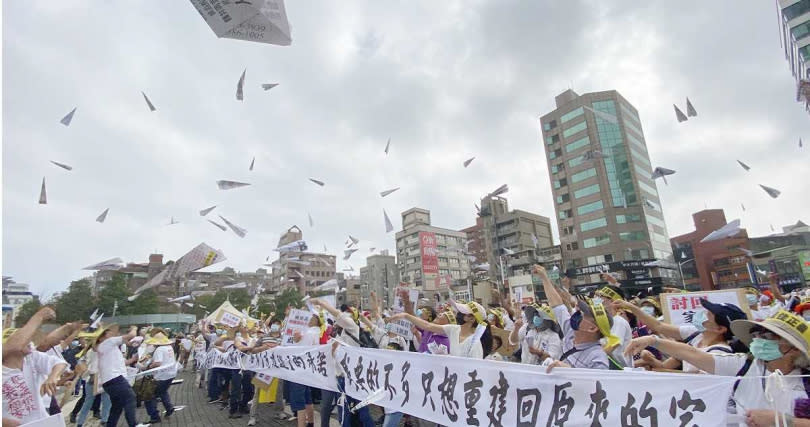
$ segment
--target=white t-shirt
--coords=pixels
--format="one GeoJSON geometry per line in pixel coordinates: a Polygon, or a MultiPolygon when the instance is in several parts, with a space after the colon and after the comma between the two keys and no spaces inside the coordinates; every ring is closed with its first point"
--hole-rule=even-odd
{"type": "MultiPolygon", "coordinates": [[[[627,321],[621,316],[617,315],[613,317],[613,325],[611,328],[611,334],[619,338],[621,343],[615,348],[611,354],[612,358],[623,365],[632,367],[632,362],[627,361],[624,355],[624,351],[629,343],[633,338],[632,332],[632,328],[627,321]]],[[[606,339],[602,338],[602,344],[606,343],[606,339]]]]}
{"type": "Polygon", "coordinates": [[[97,345],[98,364],[99,376],[99,384],[103,384],[119,376],[126,378],[127,374],[124,357],[119,347],[123,341],[121,336],[108,338],[97,345]]]}
{"type": "MultiPolygon", "coordinates": [[[[718,344],[707,347],[699,347],[703,338],[703,334],[701,333],[692,338],[686,343],[691,346],[709,353],[716,354],[732,354],[731,347],[725,344],[718,344]],[[727,349],[729,351],[723,351],[723,349],[727,349]]],[[[693,324],[684,324],[679,326],[679,330],[682,340],[685,340],[699,331],[697,329],[693,324]]],[[[700,373],[705,374],[706,372],[699,369],[686,361],[682,361],[682,371],[686,373],[700,373]]]]}
{"type": "Polygon", "coordinates": [[[152,363],[159,362],[161,368],[170,365],[171,367],[160,370],[154,373],[153,377],[155,380],[164,381],[176,377],[177,371],[177,366],[174,351],[172,345],[163,345],[156,348],[152,356],[152,363]]]}
{"type": "Polygon", "coordinates": [[[483,359],[483,348],[480,339],[476,339],[474,343],[470,341],[475,337],[476,333],[470,334],[462,343],[460,340],[461,325],[443,325],[444,335],[447,336],[450,344],[450,356],[466,357],[478,359],[483,359]]]}
{"type": "MultiPolygon", "coordinates": [[[[346,312],[342,312],[335,321],[335,326],[340,326],[342,330],[339,336],[342,342],[349,346],[355,347],[359,347],[359,343],[347,335],[347,333],[352,335],[355,338],[359,339],[359,334],[360,330],[359,325],[355,323],[351,314],[346,312]]],[[[336,370],[336,376],[346,376],[340,364],[337,360],[335,360],[336,370]]]]}
{"type": "Polygon", "coordinates": [[[58,358],[38,351],[34,351],[23,358],[23,366],[22,371],[4,366],[2,376],[2,397],[3,417],[15,419],[24,424],[48,417],[47,407],[44,406],[43,401],[39,394],[43,378],[47,378],[54,366],[67,363],[58,358]]]}
{"type": "MultiPolygon", "coordinates": [[[[755,358],[747,371],[741,379],[737,388],[733,395],[734,399],[746,410],[757,409],[774,409],[765,397],[764,379],[758,377],[770,375],[764,362],[755,358]]],[[[781,378],[785,387],[775,402],[777,412],[793,414],[793,404],[796,399],[807,399],[808,395],[804,387],[800,369],[795,369],[781,378]]],[[[715,375],[735,376],[743,366],[747,358],[747,354],[713,354],[715,366],[715,375]]]]}
{"type": "Polygon", "coordinates": [[[295,345],[306,346],[318,345],[320,340],[320,327],[316,326],[311,326],[306,329],[302,334],[301,340],[295,345]]]}
{"type": "Polygon", "coordinates": [[[192,347],[192,342],[191,340],[187,338],[183,338],[182,340],[181,338],[181,344],[182,348],[186,351],[190,351],[192,347]]]}

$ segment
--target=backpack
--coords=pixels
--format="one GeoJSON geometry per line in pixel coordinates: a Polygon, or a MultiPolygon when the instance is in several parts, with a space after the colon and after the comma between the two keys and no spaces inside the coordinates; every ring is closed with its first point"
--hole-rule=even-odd
{"type": "Polygon", "coordinates": [[[367,330],[360,328],[359,337],[356,337],[349,333],[347,330],[343,329],[343,333],[359,344],[360,347],[367,348],[378,348],[378,344],[367,330]]]}

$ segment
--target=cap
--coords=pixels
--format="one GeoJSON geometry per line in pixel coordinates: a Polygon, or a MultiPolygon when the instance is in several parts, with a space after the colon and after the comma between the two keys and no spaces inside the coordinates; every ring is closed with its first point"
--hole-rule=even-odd
{"type": "Polygon", "coordinates": [[[606,285],[596,290],[595,294],[613,301],[625,299],[625,295],[624,291],[620,288],[616,286],[612,285],[606,285]]]}
{"type": "Polygon", "coordinates": [[[747,315],[737,306],[733,304],[723,303],[713,303],[704,298],[700,300],[702,307],[711,312],[715,316],[715,321],[718,325],[723,326],[731,330],[731,323],[736,320],[747,319],[747,315]]]}
{"type": "Polygon", "coordinates": [[[450,302],[454,309],[458,312],[464,314],[470,314],[474,316],[479,323],[484,323],[486,315],[485,316],[486,311],[482,305],[476,302],[472,301],[465,304],[457,302],[451,299],[450,302]]]}
{"type": "Polygon", "coordinates": [[[792,345],[807,355],[810,348],[810,325],[802,318],[785,310],[779,310],[772,316],[761,321],[740,320],[736,320],[731,323],[731,329],[735,336],[746,345],[749,345],[752,339],[751,334],[751,329],[758,326],[768,330],[778,335],[789,342],[792,345]]]}

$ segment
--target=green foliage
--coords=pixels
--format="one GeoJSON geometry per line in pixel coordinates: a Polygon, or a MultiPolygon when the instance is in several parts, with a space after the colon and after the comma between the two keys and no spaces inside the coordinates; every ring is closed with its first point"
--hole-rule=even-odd
{"type": "Polygon", "coordinates": [[[95,300],[92,295],[90,284],[86,279],[72,282],[69,287],[67,292],[64,293],[55,300],[54,308],[56,312],[56,322],[62,324],[80,320],[87,320],[95,307],[95,300]]]}
{"type": "Polygon", "coordinates": [[[127,314],[153,314],[159,312],[159,300],[156,292],[152,289],[147,289],[141,293],[139,297],[132,302],[127,304],[127,314]]]}
{"type": "MultiPolygon", "coordinates": [[[[274,320],[283,320],[286,308],[288,307],[299,308],[304,305],[301,301],[302,297],[297,288],[289,288],[276,296],[271,303],[273,306],[271,312],[275,311],[274,320]]],[[[265,313],[269,313],[266,310],[265,313]]]]}
{"type": "Polygon", "coordinates": [[[18,313],[14,320],[14,323],[18,328],[23,326],[42,306],[40,302],[39,296],[34,296],[32,300],[29,301],[22,305],[18,311],[18,313]]]}
{"type": "Polygon", "coordinates": [[[127,299],[131,294],[127,286],[124,274],[115,274],[112,280],[106,284],[102,290],[98,293],[97,305],[99,309],[99,313],[105,313],[105,316],[112,316],[114,311],[115,302],[118,301],[118,308],[115,315],[122,315],[131,314],[130,303],[127,299]]]}

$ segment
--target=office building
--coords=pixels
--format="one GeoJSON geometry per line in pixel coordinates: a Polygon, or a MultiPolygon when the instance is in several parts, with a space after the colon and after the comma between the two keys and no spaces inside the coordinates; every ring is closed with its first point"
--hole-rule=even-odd
{"type": "MultiPolygon", "coordinates": [[[[280,293],[286,289],[296,287],[303,295],[309,292],[314,288],[336,277],[336,257],[328,254],[309,252],[304,248],[300,251],[279,252],[278,258],[272,261],[270,265],[272,269],[271,283],[269,291],[273,293],[280,293]]],[[[297,226],[293,226],[280,237],[277,248],[303,239],[303,233],[297,226]]]]}
{"type": "Polygon", "coordinates": [[[371,290],[375,292],[381,304],[387,307],[393,306],[395,290],[399,282],[399,275],[395,257],[390,255],[387,250],[382,250],[380,254],[372,255],[366,258],[366,266],[360,268],[360,277],[361,281],[364,285],[362,298],[366,300],[369,298],[371,290]]]}
{"type": "Polygon", "coordinates": [[[792,75],[797,80],[797,88],[796,101],[804,103],[806,109],[810,112],[810,81],[808,77],[808,59],[810,59],[810,0],[778,0],[777,8],[780,25],[780,40],[786,59],[789,63],[792,75]]]}

